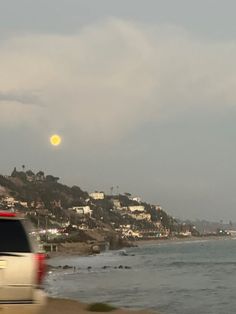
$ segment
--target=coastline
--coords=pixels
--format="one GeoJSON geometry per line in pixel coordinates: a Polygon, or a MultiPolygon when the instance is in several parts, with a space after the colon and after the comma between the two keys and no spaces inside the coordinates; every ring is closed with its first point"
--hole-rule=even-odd
{"type": "MultiPolygon", "coordinates": [[[[228,240],[235,239],[236,237],[228,236],[207,236],[205,237],[193,237],[179,238],[175,237],[163,239],[146,239],[130,241],[130,245],[117,248],[116,250],[123,249],[127,249],[131,247],[137,247],[150,244],[150,245],[157,244],[175,243],[190,242],[206,241],[223,240],[228,240]]],[[[93,252],[91,248],[91,244],[90,244],[83,242],[77,242],[73,243],[65,243],[61,245],[59,250],[56,252],[47,252],[48,258],[53,258],[53,257],[73,255],[82,256],[96,255],[100,253],[101,252],[93,252]]],[[[100,251],[103,252],[103,250],[100,251]]],[[[110,250],[113,251],[115,250],[110,250]]]]}
{"type": "MultiPolygon", "coordinates": [[[[47,301],[47,303],[45,307],[42,311],[41,313],[46,314],[59,314],[57,313],[66,314],[79,314],[77,313],[84,314],[95,313],[88,310],[88,304],[73,300],[69,299],[53,298],[49,297],[47,301]]],[[[114,310],[109,313],[120,314],[147,314],[158,313],[153,311],[145,310],[134,310],[128,309],[118,308],[114,310]]],[[[98,312],[101,313],[108,313],[106,312],[98,312]]]]}
{"type": "Polygon", "coordinates": [[[160,244],[171,243],[190,242],[207,241],[222,240],[226,240],[235,239],[236,237],[228,236],[208,236],[204,237],[191,237],[181,238],[175,237],[163,239],[153,239],[137,240],[132,243],[136,244],[138,247],[139,245],[142,246],[148,244],[160,244]]]}

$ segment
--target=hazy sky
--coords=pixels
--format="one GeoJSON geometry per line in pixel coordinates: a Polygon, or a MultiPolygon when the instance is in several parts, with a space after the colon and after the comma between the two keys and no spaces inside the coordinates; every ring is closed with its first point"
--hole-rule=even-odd
{"type": "Polygon", "coordinates": [[[119,186],[119,192],[129,192],[155,204],[160,204],[173,216],[183,218],[204,218],[214,220],[236,220],[236,59],[236,2],[228,0],[144,0],[44,0],[38,1],[0,0],[0,173],[9,174],[15,165],[19,170],[22,164],[34,171],[42,170],[60,177],[61,181],[71,185],[76,184],[89,192],[96,189],[108,192],[111,186],[119,186]],[[59,133],[63,139],[61,147],[50,147],[49,138],[52,133],[59,133]]]}

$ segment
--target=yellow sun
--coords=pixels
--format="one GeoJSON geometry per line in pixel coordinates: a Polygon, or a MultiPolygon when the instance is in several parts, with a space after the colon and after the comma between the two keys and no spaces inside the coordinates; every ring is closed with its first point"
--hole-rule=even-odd
{"type": "Polygon", "coordinates": [[[61,144],[61,137],[59,135],[55,134],[50,137],[50,142],[53,146],[57,146],[61,144]]]}

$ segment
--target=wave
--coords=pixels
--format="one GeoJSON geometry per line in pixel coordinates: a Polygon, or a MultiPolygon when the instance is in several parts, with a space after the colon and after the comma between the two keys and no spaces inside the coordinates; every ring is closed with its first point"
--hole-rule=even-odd
{"type": "Polygon", "coordinates": [[[194,262],[188,261],[176,261],[168,264],[170,266],[184,267],[187,266],[236,266],[236,261],[231,261],[227,262],[227,261],[222,262],[218,262],[210,261],[209,262],[205,261],[197,261],[199,262],[193,261],[194,262]]]}

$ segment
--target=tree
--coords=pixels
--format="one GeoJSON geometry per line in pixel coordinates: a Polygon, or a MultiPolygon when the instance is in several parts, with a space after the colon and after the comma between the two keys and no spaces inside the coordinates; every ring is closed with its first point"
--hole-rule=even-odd
{"type": "Polygon", "coordinates": [[[56,183],[59,179],[59,177],[55,177],[51,175],[47,175],[46,177],[46,181],[49,182],[55,182],[56,183]]]}
{"type": "Polygon", "coordinates": [[[17,171],[15,166],[14,169],[11,174],[11,177],[16,177],[17,175],[17,171]]]}
{"type": "Polygon", "coordinates": [[[113,185],[110,189],[111,193],[112,196],[113,194],[114,186],[113,188],[113,185]]]}
{"type": "Polygon", "coordinates": [[[128,197],[131,197],[131,193],[125,192],[124,195],[128,197]]]}
{"type": "Polygon", "coordinates": [[[26,175],[32,177],[35,175],[33,171],[32,170],[28,170],[27,172],[26,170],[26,175]]]}

